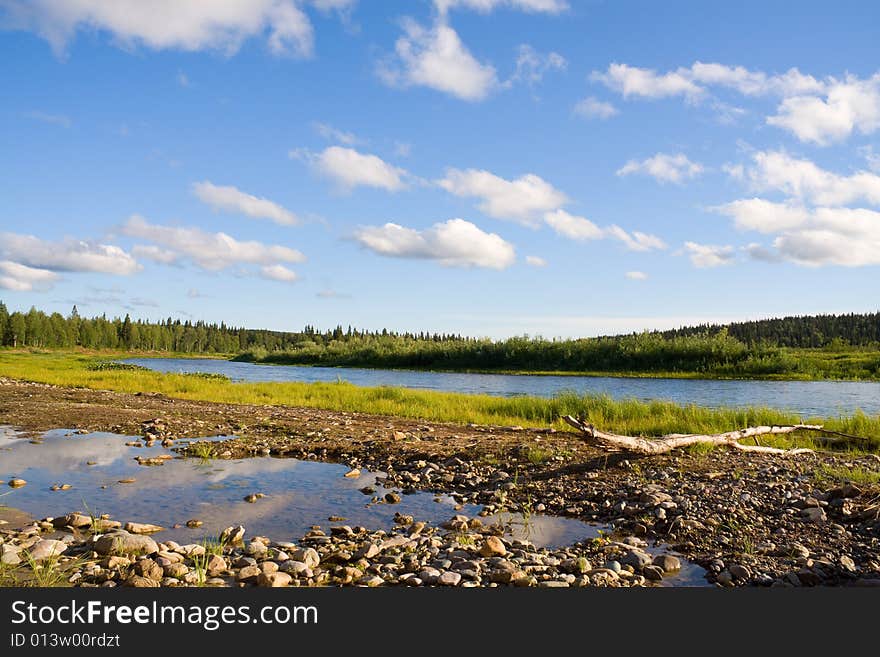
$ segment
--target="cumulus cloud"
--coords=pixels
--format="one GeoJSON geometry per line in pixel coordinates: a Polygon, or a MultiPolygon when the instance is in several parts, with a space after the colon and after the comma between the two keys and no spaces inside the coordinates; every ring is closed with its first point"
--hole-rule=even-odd
{"type": "Polygon", "coordinates": [[[688,179],[693,179],[702,173],[704,169],[701,164],[693,162],[683,154],[670,154],[658,153],[653,156],[641,161],[635,160],[630,160],[616,172],[619,177],[637,173],[651,176],[661,183],[668,182],[679,184],[688,179]]]}
{"type": "Polygon", "coordinates": [[[601,101],[594,97],[587,97],[578,102],[574,108],[574,113],[582,117],[590,119],[596,118],[599,119],[607,119],[619,114],[618,110],[610,103],[601,101]]]}
{"type": "Polygon", "coordinates": [[[625,277],[631,280],[642,281],[647,280],[649,276],[645,273],[640,271],[629,271],[625,273],[625,277]]]}
{"type": "Polygon", "coordinates": [[[131,255],[118,246],[68,238],[61,241],[47,241],[34,236],[12,233],[0,233],[0,257],[5,259],[32,267],[63,272],[95,272],[125,275],[131,274],[139,270],[139,265],[131,255]]]}
{"type": "Polygon", "coordinates": [[[683,96],[691,100],[696,100],[704,95],[704,89],[695,83],[687,73],[680,70],[659,75],[655,70],[636,67],[618,63],[612,63],[605,72],[594,71],[590,76],[592,80],[600,82],[609,88],[619,93],[626,99],[637,97],[654,99],[678,96],[683,96]]]}
{"type": "Polygon", "coordinates": [[[153,243],[149,245],[136,247],[138,253],[144,257],[150,257],[153,253],[160,262],[167,262],[171,254],[176,254],[175,259],[189,259],[199,267],[209,271],[217,271],[239,264],[250,264],[268,266],[284,263],[304,262],[305,256],[297,250],[278,245],[269,245],[256,241],[239,241],[222,232],[210,233],[199,228],[166,226],[152,224],[139,215],[133,215],[121,228],[123,235],[153,243]]]}
{"type": "Polygon", "coordinates": [[[880,72],[870,78],[862,79],[849,75],[842,80],[830,78],[822,95],[797,95],[783,99],[776,114],[767,118],[767,123],[790,131],[801,141],[824,145],[844,140],[855,131],[866,135],[874,133],[880,126],[880,72]]]}
{"type": "Polygon", "coordinates": [[[560,209],[549,213],[545,214],[544,219],[547,224],[556,232],[561,235],[570,239],[581,241],[602,239],[606,236],[606,232],[591,221],[583,217],[577,216],[560,209]]]}
{"type": "Polygon", "coordinates": [[[483,13],[489,13],[498,8],[509,8],[531,13],[541,13],[558,14],[567,10],[569,6],[567,0],[433,0],[438,12],[445,14],[451,9],[461,8],[474,10],[483,13]]]}
{"type": "Polygon", "coordinates": [[[388,85],[395,87],[424,86],[456,97],[466,101],[479,101],[484,99],[499,85],[495,68],[476,59],[462,42],[456,31],[443,20],[439,20],[432,27],[427,28],[410,19],[405,19],[402,23],[404,34],[396,42],[394,56],[381,62],[377,70],[380,79],[388,85]]]}
{"type": "Polygon", "coordinates": [[[605,229],[605,232],[608,237],[621,241],[628,250],[640,252],[644,252],[652,250],[662,250],[667,248],[667,244],[660,238],[654,235],[638,231],[628,232],[619,226],[613,224],[605,229]]]}
{"type": "Polygon", "coordinates": [[[547,265],[547,261],[543,258],[538,256],[530,255],[526,255],[525,260],[526,264],[533,267],[544,267],[547,265]]]}
{"type": "Polygon", "coordinates": [[[132,254],[140,258],[148,259],[161,264],[174,264],[181,258],[181,254],[175,251],[165,249],[152,245],[135,245],[132,249],[132,254]]]}
{"type": "Polygon", "coordinates": [[[393,192],[402,190],[407,186],[404,180],[409,174],[406,170],[393,166],[375,155],[362,153],[354,149],[338,146],[331,146],[318,153],[302,150],[291,151],[290,157],[306,160],[314,170],[334,180],[342,189],[349,190],[361,186],[383,189],[393,192]]]}
{"type": "Polygon", "coordinates": [[[731,264],[735,259],[735,252],[733,246],[722,246],[701,244],[689,241],[684,244],[685,251],[689,256],[690,260],[693,265],[698,268],[711,268],[731,264]]]}
{"type": "Polygon", "coordinates": [[[260,275],[264,278],[281,282],[293,282],[297,280],[298,276],[295,272],[284,266],[279,264],[274,265],[268,265],[260,268],[260,275]]]}
{"type": "Polygon", "coordinates": [[[409,228],[393,223],[387,223],[382,226],[363,227],[355,233],[354,238],[363,246],[380,255],[391,257],[433,260],[444,266],[457,267],[477,267],[501,270],[511,266],[515,260],[515,248],[497,234],[484,232],[471,222],[457,218],[435,224],[431,227],[423,230],[409,228]]]}
{"type": "Polygon", "coordinates": [[[754,165],[745,172],[749,182],[754,189],[780,191],[788,196],[819,205],[845,205],[858,201],[865,201],[873,205],[880,205],[880,175],[869,171],[859,171],[849,176],[841,175],[822,169],[810,160],[795,158],[782,151],[758,151],[753,154],[754,165]]]}
{"type": "Polygon", "coordinates": [[[554,210],[566,203],[568,199],[563,193],[538,176],[530,173],[513,180],[507,180],[485,170],[470,169],[464,170],[450,168],[443,179],[436,181],[437,185],[456,196],[477,198],[481,200],[478,207],[487,215],[500,219],[508,219],[536,226],[538,215],[554,210]]]}
{"type": "Polygon", "coordinates": [[[248,38],[262,37],[273,54],[307,56],[313,51],[313,28],[307,16],[294,0],[159,0],[148,2],[138,0],[79,0],[61,3],[54,0],[4,0],[7,20],[13,27],[34,31],[48,41],[57,54],[62,54],[78,31],[92,30],[109,34],[113,42],[125,48],[141,46],[155,50],[170,49],[188,51],[218,50],[229,55],[234,54],[248,38]]]}
{"type": "Polygon", "coordinates": [[[31,291],[49,288],[58,278],[57,273],[44,269],[31,267],[14,262],[6,260],[0,262],[0,288],[15,291],[31,291]]]}
{"type": "Polygon", "coordinates": [[[789,203],[778,203],[759,198],[742,199],[721,205],[712,207],[713,211],[733,218],[736,227],[742,230],[751,230],[763,233],[773,233],[783,230],[787,230],[804,224],[809,219],[809,212],[802,206],[789,203]]]}
{"type": "Polygon", "coordinates": [[[199,199],[216,210],[243,214],[249,217],[267,219],[281,225],[294,225],[298,223],[297,217],[290,211],[275,202],[248,194],[232,186],[218,186],[208,181],[193,183],[193,192],[199,199]]]}

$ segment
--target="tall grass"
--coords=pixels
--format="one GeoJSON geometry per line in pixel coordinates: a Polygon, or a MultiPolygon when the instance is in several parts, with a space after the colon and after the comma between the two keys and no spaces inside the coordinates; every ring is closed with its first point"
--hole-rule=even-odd
{"type": "MultiPolygon", "coordinates": [[[[510,398],[385,387],[358,387],[346,382],[320,383],[234,383],[226,380],[138,370],[95,370],[88,368],[94,357],[67,353],[34,353],[0,350],[0,376],[52,384],[132,393],[145,391],[159,393],[178,398],[226,403],[298,406],[451,422],[568,428],[559,419],[564,415],[582,416],[605,430],[628,434],[650,436],[671,433],[713,433],[754,425],[792,424],[802,422],[823,424],[829,429],[868,438],[862,448],[872,450],[880,449],[880,416],[868,416],[862,413],[837,418],[808,418],[763,407],[711,409],[662,401],[614,400],[606,395],[582,395],[571,392],[559,394],[552,398],[524,396],[510,398]]],[[[766,444],[787,444],[792,438],[782,437],[766,440],[766,444]]]]}

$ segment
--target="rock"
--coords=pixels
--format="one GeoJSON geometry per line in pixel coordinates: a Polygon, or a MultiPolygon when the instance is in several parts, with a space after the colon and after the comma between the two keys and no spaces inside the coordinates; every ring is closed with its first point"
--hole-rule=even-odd
{"type": "Polygon", "coordinates": [[[347,478],[356,478],[360,476],[361,472],[358,468],[353,468],[344,474],[343,476],[347,478]]]}
{"type": "Polygon", "coordinates": [[[259,499],[261,499],[255,494],[249,494],[243,498],[243,500],[249,503],[254,503],[259,499]]]}
{"type": "Polygon", "coordinates": [[[151,559],[148,558],[139,560],[134,564],[133,571],[135,575],[159,581],[164,577],[164,569],[157,563],[151,559]]]}
{"type": "Polygon", "coordinates": [[[621,563],[633,566],[635,569],[640,570],[646,566],[651,564],[652,560],[650,555],[640,550],[634,549],[627,552],[621,560],[621,563]]]}
{"type": "Polygon", "coordinates": [[[862,490],[856,486],[849,483],[847,483],[842,486],[830,490],[827,492],[829,499],[842,499],[859,497],[862,493],[862,490]]]}
{"type": "Polygon", "coordinates": [[[143,588],[160,587],[160,581],[137,575],[131,575],[125,580],[124,585],[130,587],[143,588]]]}
{"type": "Polygon", "coordinates": [[[118,480],[118,483],[123,484],[131,484],[136,482],[136,478],[126,478],[118,480]]]}
{"type": "Polygon", "coordinates": [[[495,536],[490,536],[486,538],[484,543],[480,549],[480,556],[487,557],[503,556],[507,554],[507,551],[505,546],[501,539],[495,536]]]}
{"type": "Polygon", "coordinates": [[[654,557],[652,564],[660,568],[665,573],[675,572],[681,568],[681,564],[680,559],[671,555],[665,554],[654,557]]]}
{"type": "Polygon", "coordinates": [[[610,560],[604,565],[604,569],[610,570],[615,574],[619,574],[622,569],[621,563],[615,560],[610,560]]]}
{"type": "Polygon", "coordinates": [[[820,507],[809,507],[801,510],[800,515],[806,522],[817,523],[825,522],[827,518],[825,511],[820,507]]]}
{"type": "Polygon", "coordinates": [[[264,543],[254,540],[249,543],[245,549],[246,553],[252,556],[257,557],[265,556],[268,552],[268,547],[264,543]]]}
{"type": "Polygon", "coordinates": [[[385,502],[391,504],[395,504],[400,502],[401,498],[399,494],[394,492],[388,492],[384,497],[385,502]]]}
{"type": "Polygon", "coordinates": [[[728,571],[726,570],[719,573],[716,578],[717,582],[723,586],[728,587],[732,586],[734,581],[733,575],[728,571]]]}
{"type": "Polygon", "coordinates": [[[437,583],[444,586],[457,586],[461,581],[462,577],[459,573],[452,571],[446,571],[441,574],[438,578],[437,583]]]}
{"type": "Polygon", "coordinates": [[[647,580],[654,581],[660,581],[663,579],[663,575],[666,571],[662,567],[655,565],[649,565],[645,566],[642,572],[644,576],[647,580]]]}
{"type": "Polygon", "coordinates": [[[846,555],[842,555],[839,559],[840,566],[846,570],[852,572],[856,571],[856,567],[853,559],[846,555]]]}
{"type": "Polygon", "coordinates": [[[752,573],[750,569],[746,566],[739,564],[731,564],[729,567],[729,571],[734,578],[738,580],[747,581],[752,578],[752,573]]]}
{"type": "Polygon", "coordinates": [[[796,542],[791,544],[782,552],[786,555],[795,558],[801,558],[805,559],[809,557],[810,553],[808,549],[804,546],[796,542]]]}
{"type": "Polygon", "coordinates": [[[118,531],[103,535],[95,542],[94,547],[95,551],[103,555],[147,554],[157,553],[159,550],[157,543],[151,538],[147,536],[133,534],[123,531],[118,531]]]}
{"type": "Polygon", "coordinates": [[[286,587],[290,585],[292,578],[288,573],[276,571],[271,573],[263,573],[258,576],[257,581],[258,585],[262,587],[286,587]]]}
{"type": "Polygon", "coordinates": [[[287,560],[280,564],[279,570],[293,575],[297,577],[302,577],[306,578],[311,577],[312,573],[311,568],[301,561],[287,560]]]}
{"type": "Polygon", "coordinates": [[[259,576],[263,574],[260,568],[254,564],[250,566],[246,566],[240,569],[236,576],[236,581],[243,582],[256,581],[259,576]]]}
{"type": "Polygon", "coordinates": [[[64,552],[68,547],[66,543],[62,541],[49,539],[41,539],[30,548],[29,553],[31,559],[37,562],[58,556],[64,552]]]}
{"type": "Polygon", "coordinates": [[[96,533],[105,533],[111,531],[118,530],[122,527],[121,522],[102,518],[93,520],[93,528],[96,533]]]}
{"type": "Polygon", "coordinates": [[[185,525],[189,528],[197,528],[202,526],[204,522],[198,519],[191,519],[186,521],[185,525]]]}
{"type": "Polygon", "coordinates": [[[385,581],[380,576],[375,575],[370,577],[365,577],[358,581],[358,584],[363,586],[374,587],[385,585],[385,581]]]}
{"type": "Polygon", "coordinates": [[[88,527],[93,523],[91,517],[83,514],[75,513],[71,513],[64,516],[53,519],[52,524],[56,527],[61,527],[68,526],[77,528],[88,527]]]}
{"type": "Polygon", "coordinates": [[[144,523],[127,522],[124,526],[125,531],[127,531],[132,534],[146,535],[155,533],[164,530],[164,527],[152,524],[144,523]]]}
{"type": "Polygon", "coordinates": [[[356,559],[371,559],[379,555],[381,551],[378,545],[374,543],[368,543],[355,552],[354,557],[356,559]]]}
{"type": "Polygon", "coordinates": [[[214,577],[225,571],[228,567],[226,560],[221,556],[213,553],[207,560],[205,567],[206,574],[210,577],[214,577]]]}
{"type": "Polygon", "coordinates": [[[0,544],[0,565],[15,566],[20,564],[22,560],[19,554],[21,550],[19,547],[7,544],[0,544]]]}
{"type": "Polygon", "coordinates": [[[180,579],[189,573],[189,568],[185,565],[181,563],[173,563],[163,567],[164,575],[175,579],[180,579]]]}
{"type": "Polygon", "coordinates": [[[7,482],[9,487],[15,488],[19,488],[24,486],[27,484],[26,480],[19,478],[14,478],[7,482]]]}
{"type": "Polygon", "coordinates": [[[570,588],[570,583],[563,581],[549,580],[547,581],[542,581],[538,583],[538,588],[570,588]]]}
{"type": "Polygon", "coordinates": [[[242,542],[245,532],[245,528],[240,525],[236,526],[229,526],[220,533],[219,538],[220,543],[226,545],[226,544],[233,545],[242,542]]]}
{"type": "Polygon", "coordinates": [[[295,551],[291,554],[292,560],[301,562],[310,568],[314,568],[318,566],[320,562],[320,556],[316,550],[312,548],[302,548],[295,551]]]}

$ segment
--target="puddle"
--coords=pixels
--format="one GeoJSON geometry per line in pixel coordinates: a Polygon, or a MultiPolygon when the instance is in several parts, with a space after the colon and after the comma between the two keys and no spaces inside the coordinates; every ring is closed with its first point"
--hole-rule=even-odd
{"type": "MultiPolygon", "coordinates": [[[[439,525],[457,513],[476,517],[482,506],[465,504],[458,511],[451,496],[422,492],[403,495],[399,504],[370,503],[373,496],[383,497],[389,490],[375,482],[380,473],[364,472],[356,479],[343,477],[349,468],[345,465],[271,457],[213,460],[184,458],[161,446],[135,448],[125,444],[139,438],[99,432],[81,435],[68,430],[52,430],[35,439],[0,427],[0,481],[18,477],[28,481],[25,487],[0,491],[0,504],[15,508],[37,518],[74,511],[109,515],[116,520],[153,523],[168,527],[155,537],[186,543],[200,540],[233,524],[243,524],[250,535],[264,535],[276,540],[297,540],[314,525],[331,526],[329,516],[345,517],[344,525],[391,529],[396,512],[439,525]],[[154,457],[162,455],[174,456],[160,466],[139,466],[135,457],[154,457]],[[252,504],[242,499],[253,492],[266,495],[252,504]],[[185,521],[195,518],[204,522],[200,528],[186,528],[185,521]],[[368,496],[358,490],[369,485],[376,490],[368,496]],[[66,483],[68,490],[51,490],[66,483]]],[[[539,547],[560,548],[597,536],[608,527],[561,517],[533,514],[526,520],[521,514],[505,513],[500,519],[509,525],[508,536],[529,540],[539,547]]],[[[705,584],[700,567],[683,562],[682,573],[668,583],[705,584]]],[[[491,517],[482,518],[487,525],[498,519],[491,517]]]]}

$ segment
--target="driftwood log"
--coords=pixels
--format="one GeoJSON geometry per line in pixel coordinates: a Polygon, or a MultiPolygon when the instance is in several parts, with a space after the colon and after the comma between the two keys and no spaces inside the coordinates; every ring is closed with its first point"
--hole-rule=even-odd
{"type": "Polygon", "coordinates": [[[591,424],[568,415],[562,418],[567,423],[582,432],[583,436],[586,441],[603,449],[614,451],[621,450],[638,454],[649,455],[665,454],[675,449],[697,444],[727,446],[741,451],[774,454],[794,455],[814,452],[806,448],[784,449],[758,445],[757,436],[787,434],[802,430],[824,432],[822,425],[757,426],[718,434],[669,434],[654,438],[647,438],[621,435],[602,431],[591,424]],[[738,441],[753,437],[756,445],[744,445],[738,441]]]}

